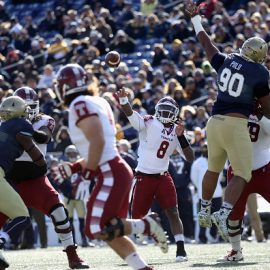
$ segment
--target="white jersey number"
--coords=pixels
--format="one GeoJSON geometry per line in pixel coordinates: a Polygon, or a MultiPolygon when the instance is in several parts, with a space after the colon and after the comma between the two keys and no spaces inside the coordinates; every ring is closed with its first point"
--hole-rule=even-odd
{"type": "Polygon", "coordinates": [[[232,74],[231,70],[225,67],[220,75],[219,81],[218,83],[220,91],[225,92],[227,89],[230,96],[236,97],[240,96],[241,93],[243,88],[244,82],[244,77],[242,74],[236,73],[232,74]]]}

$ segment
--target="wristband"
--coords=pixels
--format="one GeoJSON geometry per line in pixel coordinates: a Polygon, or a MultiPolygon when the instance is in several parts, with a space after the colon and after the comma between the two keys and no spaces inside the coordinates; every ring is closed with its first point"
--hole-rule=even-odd
{"type": "Polygon", "coordinates": [[[196,35],[198,35],[199,32],[204,31],[204,29],[201,23],[201,16],[199,15],[197,15],[191,18],[192,25],[193,24],[196,35]]]}
{"type": "Polygon", "coordinates": [[[77,161],[79,162],[71,163],[69,163],[70,169],[71,167],[71,171],[74,175],[74,173],[80,172],[82,171],[82,167],[81,162],[77,161]]]}
{"type": "Polygon", "coordinates": [[[127,96],[123,97],[119,97],[119,103],[122,105],[124,105],[128,103],[129,101],[127,96]]]}
{"type": "Polygon", "coordinates": [[[83,176],[84,180],[93,180],[93,179],[96,175],[96,171],[89,169],[85,168],[82,173],[82,178],[83,176]]]}
{"type": "Polygon", "coordinates": [[[182,149],[183,149],[190,146],[190,145],[185,136],[186,135],[182,135],[177,137],[182,149]]]}

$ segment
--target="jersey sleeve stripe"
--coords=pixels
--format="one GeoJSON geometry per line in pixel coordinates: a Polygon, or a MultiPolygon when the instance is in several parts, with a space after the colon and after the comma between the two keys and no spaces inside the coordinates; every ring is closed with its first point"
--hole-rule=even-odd
{"type": "Polygon", "coordinates": [[[26,136],[32,137],[32,134],[28,132],[24,131],[20,131],[19,134],[26,136]]]}

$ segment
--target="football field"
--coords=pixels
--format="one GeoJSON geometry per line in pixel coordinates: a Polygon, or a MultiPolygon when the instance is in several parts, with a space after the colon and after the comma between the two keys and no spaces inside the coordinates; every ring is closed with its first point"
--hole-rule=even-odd
{"type": "MultiPolygon", "coordinates": [[[[175,249],[175,245],[170,245],[169,253],[165,254],[161,253],[158,247],[151,245],[137,247],[140,253],[156,270],[185,269],[209,270],[216,269],[222,270],[227,269],[248,270],[261,269],[265,270],[270,268],[270,243],[267,243],[243,242],[244,261],[237,263],[236,262],[228,263],[220,262],[218,259],[225,255],[227,250],[229,250],[229,244],[223,244],[202,245],[194,244],[187,244],[186,249],[188,253],[189,261],[182,263],[174,263],[175,249]]],[[[4,256],[9,260],[10,266],[7,270],[65,270],[69,269],[67,265],[66,255],[61,251],[61,247],[54,247],[46,249],[27,250],[17,251],[6,251],[4,256]]],[[[107,247],[98,247],[94,248],[79,248],[79,255],[86,260],[90,264],[90,269],[103,270],[114,270],[118,269],[123,270],[131,269],[116,255],[107,247]]]]}

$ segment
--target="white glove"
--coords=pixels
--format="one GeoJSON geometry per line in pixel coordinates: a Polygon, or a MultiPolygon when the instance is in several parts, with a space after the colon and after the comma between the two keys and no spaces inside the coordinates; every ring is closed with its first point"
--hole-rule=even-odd
{"type": "Polygon", "coordinates": [[[92,182],[88,181],[84,181],[84,180],[80,182],[77,188],[76,194],[75,195],[75,199],[78,200],[84,200],[82,201],[87,202],[90,194],[89,191],[90,183],[92,182]]]}

